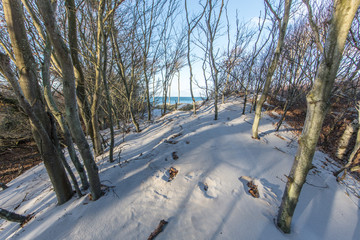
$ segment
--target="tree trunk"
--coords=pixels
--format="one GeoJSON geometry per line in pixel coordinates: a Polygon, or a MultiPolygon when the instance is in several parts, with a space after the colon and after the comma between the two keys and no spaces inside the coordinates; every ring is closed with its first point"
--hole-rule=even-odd
{"type": "Polygon", "coordinates": [[[90,135],[94,145],[94,138],[91,117],[90,106],[88,101],[86,97],[85,78],[81,65],[78,54],[79,49],[77,40],[77,36],[76,9],[74,0],[66,0],[65,4],[67,9],[68,31],[68,36],[71,55],[72,60],[74,65],[74,70],[76,81],[76,86],[77,100],[82,118],[86,128],[86,132],[90,135]]]}
{"type": "Polygon", "coordinates": [[[344,132],[339,140],[339,143],[336,154],[336,157],[342,160],[347,151],[351,138],[353,135],[357,130],[359,128],[357,120],[352,121],[349,125],[347,125],[344,132]]]}
{"type": "Polygon", "coordinates": [[[180,104],[180,72],[178,69],[178,102],[176,103],[180,104]]]}
{"type": "Polygon", "coordinates": [[[144,56],[143,63],[143,67],[144,75],[146,86],[146,100],[148,115],[148,121],[151,121],[152,116],[151,109],[150,96],[150,92],[149,79],[147,73],[147,66],[146,62],[147,60],[144,56]]]}
{"type": "Polygon", "coordinates": [[[277,224],[282,231],[286,233],[290,233],[291,222],[299,197],[303,184],[305,183],[306,177],[312,165],[312,161],[323,122],[326,114],[329,108],[331,92],[337,73],[342,56],[346,39],[355,14],[360,4],[360,0],[345,0],[341,1],[336,1],[333,10],[333,15],[330,24],[324,48],[323,57],[319,66],[312,90],[309,93],[307,97],[307,106],[308,106],[306,118],[302,134],[299,140],[299,147],[288,179],[277,219],[277,224]]]}
{"type": "Polygon", "coordinates": [[[102,41],[104,41],[103,32],[103,18],[105,7],[105,0],[100,0],[98,9],[97,24],[97,31],[96,54],[95,78],[95,85],[94,90],[91,107],[91,117],[93,132],[94,143],[93,147],[95,154],[95,156],[99,156],[103,153],[103,149],[101,143],[101,138],[99,130],[98,116],[98,112],[100,101],[100,96],[102,77],[102,72],[101,68],[103,60],[103,56],[102,41]]]}
{"type": "Polygon", "coordinates": [[[266,99],[270,89],[270,85],[272,80],[273,75],[276,69],[279,59],[283,45],[284,40],[289,19],[290,15],[290,11],[292,0],[285,0],[284,11],[284,15],[282,20],[278,20],[281,21],[281,27],[279,30],[279,37],[276,49],[272,60],[266,76],[266,80],[264,86],[262,94],[259,100],[258,100],[255,112],[255,116],[252,128],[252,138],[257,139],[259,139],[258,133],[258,129],[261,116],[262,107],[266,99]]]}
{"type": "MultiPolygon", "coordinates": [[[[57,198],[59,206],[64,203],[72,197],[72,191],[70,183],[67,177],[58,152],[51,138],[52,129],[46,130],[38,115],[40,113],[39,109],[34,109],[25,97],[17,79],[11,69],[9,59],[6,55],[0,53],[0,71],[10,83],[13,89],[21,107],[27,115],[31,121],[31,128],[40,153],[49,176],[54,188],[57,198]]],[[[50,119],[41,119],[45,121],[50,119]]],[[[23,74],[24,78],[27,75],[23,74]]],[[[22,79],[24,82],[26,79],[22,79]]]]}
{"type": "Polygon", "coordinates": [[[22,107],[31,120],[31,127],[33,135],[53,186],[58,200],[58,204],[63,204],[72,197],[72,191],[70,183],[67,177],[58,152],[51,139],[51,124],[45,109],[36,75],[37,69],[35,60],[32,54],[30,46],[28,41],[24,24],[24,18],[22,10],[22,6],[19,0],[3,0],[3,7],[10,37],[15,55],[17,68],[20,69],[20,78],[18,82],[9,64],[9,60],[5,55],[1,54],[1,71],[13,87],[13,88],[22,107]]]}
{"type": "Polygon", "coordinates": [[[112,104],[108,82],[106,76],[106,68],[107,62],[106,64],[107,54],[107,45],[106,41],[107,37],[104,37],[103,47],[104,51],[104,60],[105,58],[103,65],[103,80],[105,91],[106,98],[107,102],[108,113],[110,125],[110,141],[109,158],[109,162],[113,162],[114,139],[114,124],[112,114],[112,104]]]}
{"type": "Polygon", "coordinates": [[[46,41],[46,45],[44,51],[44,58],[41,69],[44,89],[44,97],[51,112],[54,116],[60,127],[64,135],[65,143],[67,147],[70,157],[80,177],[82,185],[82,189],[86,190],[89,186],[87,179],[86,173],[84,169],[77,156],[76,152],[71,136],[70,132],[61,112],[59,110],[52,96],[50,82],[49,68],[50,66],[50,57],[52,49],[51,43],[49,38],[47,36],[46,41]]]}
{"type": "Polygon", "coordinates": [[[20,215],[16,213],[12,212],[9,211],[2,208],[0,208],[0,218],[4,219],[8,221],[15,222],[23,223],[29,218],[26,216],[20,215]]]}
{"type": "MultiPolygon", "coordinates": [[[[357,135],[355,145],[349,157],[347,164],[338,171],[334,173],[334,176],[338,177],[339,174],[343,171],[344,171],[344,175],[340,178],[344,178],[346,175],[346,169],[350,168],[351,167],[360,148],[360,126],[357,126],[357,135]]],[[[358,125],[360,122],[360,101],[357,102],[358,108],[357,107],[358,112],[358,125]]],[[[353,169],[350,171],[354,171],[353,169]]],[[[337,180],[339,180],[338,178],[337,180]]]]}
{"type": "Polygon", "coordinates": [[[81,127],[76,100],[75,77],[71,58],[68,50],[63,40],[55,21],[55,16],[49,0],[45,1],[46,0],[38,1],[37,4],[44,20],[44,24],[47,30],[53,45],[53,46],[61,64],[63,76],[63,90],[65,101],[65,106],[66,118],[73,138],[78,147],[88,174],[91,192],[93,200],[100,198],[102,194],[100,181],[98,173],[98,168],[95,162],[84,133],[81,127]]]}

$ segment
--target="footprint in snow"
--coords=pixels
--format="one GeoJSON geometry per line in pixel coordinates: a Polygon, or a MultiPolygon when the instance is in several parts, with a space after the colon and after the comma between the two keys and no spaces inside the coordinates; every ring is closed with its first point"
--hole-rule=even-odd
{"type": "Polygon", "coordinates": [[[276,185],[271,183],[265,179],[264,178],[260,179],[254,178],[247,176],[243,176],[238,179],[242,182],[244,190],[249,197],[252,197],[250,193],[248,191],[249,187],[248,186],[248,182],[252,181],[257,187],[257,189],[259,193],[259,198],[257,198],[261,201],[263,201],[269,206],[274,206],[278,207],[280,203],[281,191],[279,185],[276,185]]]}
{"type": "Polygon", "coordinates": [[[215,180],[210,177],[207,177],[204,179],[205,180],[198,183],[199,188],[203,193],[206,198],[213,199],[218,197],[219,191],[217,186],[217,182],[220,180],[216,179],[215,180]]]}

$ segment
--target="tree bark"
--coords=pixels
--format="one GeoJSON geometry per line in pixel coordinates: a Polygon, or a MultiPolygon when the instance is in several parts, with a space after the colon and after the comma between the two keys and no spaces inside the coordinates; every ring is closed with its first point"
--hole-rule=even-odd
{"type": "Polygon", "coordinates": [[[290,11],[292,0],[285,0],[284,11],[284,15],[282,20],[278,19],[280,28],[279,31],[279,37],[276,49],[272,60],[266,76],[266,80],[264,86],[262,94],[256,105],[255,116],[252,128],[252,138],[257,139],[259,139],[258,133],[258,129],[261,116],[262,107],[266,99],[270,89],[270,85],[272,80],[273,75],[276,69],[280,56],[285,36],[290,15],[290,11]]]}
{"type": "Polygon", "coordinates": [[[88,174],[91,192],[93,201],[99,199],[102,194],[100,181],[98,173],[98,168],[95,162],[84,133],[81,127],[76,100],[75,77],[71,58],[67,47],[62,39],[59,29],[56,24],[54,12],[49,0],[37,0],[37,4],[44,20],[44,24],[47,30],[59,61],[61,65],[63,76],[63,90],[65,101],[65,105],[66,119],[70,128],[70,131],[74,140],[78,147],[88,174]]]}
{"type": "Polygon", "coordinates": [[[330,105],[329,101],[332,89],[337,73],[342,56],[346,39],[355,14],[360,4],[360,0],[340,0],[335,2],[333,13],[326,40],[322,59],[317,72],[313,87],[307,97],[307,111],[306,118],[302,134],[299,140],[299,147],[288,179],[277,219],[277,224],[282,231],[286,233],[290,233],[291,222],[299,197],[303,184],[305,183],[306,177],[312,165],[312,161],[323,122],[330,105]]]}
{"type": "Polygon", "coordinates": [[[35,60],[32,54],[24,24],[24,16],[22,10],[23,8],[19,0],[3,0],[3,6],[9,34],[12,44],[16,60],[16,65],[19,69],[19,84],[9,64],[9,60],[5,55],[1,54],[1,65],[0,69],[3,74],[11,84],[23,109],[31,120],[31,127],[33,135],[53,186],[58,200],[58,204],[63,204],[72,197],[72,190],[64,168],[61,162],[60,156],[51,138],[52,128],[49,118],[45,110],[45,106],[42,99],[40,88],[37,82],[37,69],[35,60]]]}

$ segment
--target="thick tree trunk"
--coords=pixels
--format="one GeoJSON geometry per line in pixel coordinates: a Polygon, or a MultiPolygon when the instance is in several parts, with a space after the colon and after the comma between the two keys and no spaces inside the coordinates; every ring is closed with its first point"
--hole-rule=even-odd
{"type": "Polygon", "coordinates": [[[26,216],[20,215],[16,213],[12,212],[9,211],[2,208],[0,208],[0,218],[4,219],[8,221],[15,222],[23,223],[29,218],[26,216]]]}
{"type": "Polygon", "coordinates": [[[51,138],[52,128],[51,123],[45,109],[36,75],[37,69],[35,60],[32,54],[30,46],[28,42],[24,23],[24,19],[22,10],[22,6],[19,0],[3,0],[3,7],[10,37],[12,44],[16,60],[16,64],[20,72],[19,86],[17,80],[8,63],[9,59],[5,56],[1,54],[1,70],[12,86],[22,107],[31,120],[31,126],[34,138],[36,142],[43,161],[55,190],[58,202],[60,204],[64,203],[72,197],[72,189],[61,161],[60,156],[51,138]]]}
{"type": "Polygon", "coordinates": [[[277,219],[277,224],[284,233],[289,233],[292,219],[299,197],[303,184],[305,183],[306,177],[312,165],[312,161],[315,151],[316,146],[324,119],[330,105],[329,101],[332,89],[343,53],[345,42],[352,22],[356,12],[360,4],[360,0],[343,0],[336,1],[326,40],[322,59],[312,88],[307,97],[307,106],[308,106],[306,118],[302,134],[299,140],[299,147],[288,179],[277,219]]]}
{"type": "Polygon", "coordinates": [[[98,173],[98,168],[95,162],[84,133],[81,127],[76,100],[75,77],[71,58],[68,50],[62,39],[62,37],[56,24],[54,12],[52,8],[49,0],[38,1],[37,4],[44,20],[44,24],[47,30],[58,58],[61,64],[63,76],[63,90],[65,101],[65,106],[66,118],[73,138],[78,147],[88,174],[91,192],[92,194],[93,200],[100,198],[102,194],[100,181],[98,173]]]}
{"type": "Polygon", "coordinates": [[[285,0],[284,13],[283,19],[282,20],[281,27],[279,30],[279,37],[276,49],[272,60],[266,76],[266,80],[264,86],[262,94],[256,105],[255,116],[252,128],[252,138],[257,139],[259,139],[258,132],[259,123],[260,121],[262,108],[265,101],[269,92],[272,79],[274,73],[276,69],[279,59],[283,45],[284,40],[289,19],[290,15],[290,11],[292,0],[285,0]]]}

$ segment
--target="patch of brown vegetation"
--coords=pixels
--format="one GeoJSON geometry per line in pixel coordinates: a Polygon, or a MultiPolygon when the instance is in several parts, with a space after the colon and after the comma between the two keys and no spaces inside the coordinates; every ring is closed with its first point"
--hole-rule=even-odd
{"type": "MultiPolygon", "coordinates": [[[[337,148],[339,144],[339,141],[347,125],[357,118],[357,112],[353,111],[349,111],[349,104],[345,100],[339,99],[334,99],[329,112],[325,118],[318,143],[318,149],[332,157],[335,160],[342,165],[346,164],[348,158],[355,144],[356,134],[353,135],[351,139],[346,153],[342,161],[336,157],[337,148]]],[[[306,113],[306,103],[304,99],[301,101],[297,101],[297,103],[290,107],[286,115],[285,120],[288,125],[293,128],[294,133],[300,135],[305,121],[306,113]]],[[[272,97],[268,102],[272,105],[267,105],[265,109],[269,112],[274,111],[281,116],[283,112],[282,107],[284,103],[272,97]]],[[[356,164],[360,164],[360,153],[358,153],[354,162],[356,164]]],[[[274,114],[269,114],[270,116],[274,116],[277,118],[274,114]]]]}
{"type": "Polygon", "coordinates": [[[31,130],[29,126],[29,122],[26,116],[18,105],[18,103],[10,87],[1,84],[0,89],[0,182],[7,183],[15,178],[25,171],[40,163],[41,159],[36,145],[32,139],[31,130]]]}
{"type": "Polygon", "coordinates": [[[7,183],[14,179],[27,170],[37,165],[42,161],[39,153],[38,152],[37,147],[35,143],[31,141],[31,142],[20,143],[19,145],[11,147],[0,147],[0,182],[7,183]]]}

